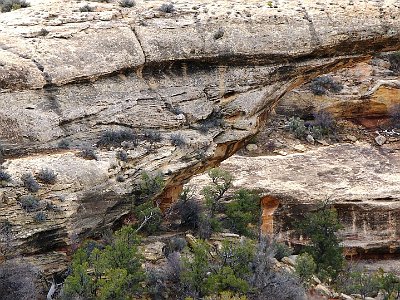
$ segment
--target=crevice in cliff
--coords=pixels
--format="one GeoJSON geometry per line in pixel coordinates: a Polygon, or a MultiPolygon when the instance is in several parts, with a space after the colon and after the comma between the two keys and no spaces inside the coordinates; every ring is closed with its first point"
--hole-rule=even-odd
{"type": "MultiPolygon", "coordinates": [[[[10,53],[15,55],[24,60],[28,60],[34,63],[34,64],[39,71],[42,76],[44,80],[48,85],[49,81],[49,77],[47,73],[45,72],[44,71],[44,67],[38,63],[37,62],[36,60],[31,57],[27,56],[28,55],[23,55],[15,51],[10,50],[13,48],[9,47],[5,47],[3,43],[2,45],[0,42],[0,50],[2,50],[10,53]]],[[[28,86],[23,86],[22,90],[26,90],[26,87],[28,86]]],[[[29,89],[38,89],[41,87],[37,87],[33,88],[33,87],[29,89]]],[[[14,91],[14,89],[9,89],[4,91],[10,91],[14,91]]],[[[0,89],[1,91],[3,88],[0,89]]],[[[43,85],[42,88],[44,87],[43,85]]]]}
{"type": "Polygon", "coordinates": [[[308,22],[309,29],[311,38],[311,45],[313,48],[317,48],[321,43],[315,28],[313,21],[305,7],[300,4],[302,3],[299,3],[299,7],[300,6],[305,18],[308,22]]]}
{"type": "Polygon", "coordinates": [[[136,39],[138,42],[144,58],[144,64],[142,65],[145,65],[148,60],[148,57],[147,57],[143,47],[142,44],[141,40],[137,32],[135,27],[133,26],[135,25],[131,25],[130,27],[136,38],[136,39]]]}

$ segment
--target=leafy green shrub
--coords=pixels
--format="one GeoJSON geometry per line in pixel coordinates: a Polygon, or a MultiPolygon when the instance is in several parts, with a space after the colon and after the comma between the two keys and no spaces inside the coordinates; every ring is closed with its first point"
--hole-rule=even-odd
{"type": "Polygon", "coordinates": [[[135,214],[137,221],[138,227],[136,231],[143,230],[149,234],[153,234],[158,231],[163,220],[162,213],[159,207],[155,206],[152,201],[148,201],[140,205],[135,208],[135,214]]]}
{"type": "Polygon", "coordinates": [[[226,205],[226,214],[228,218],[231,229],[236,233],[248,236],[255,236],[256,232],[249,228],[249,224],[258,225],[259,220],[260,216],[260,198],[259,194],[255,191],[245,189],[241,189],[236,191],[231,202],[226,205]]]}
{"type": "Polygon", "coordinates": [[[323,204],[314,211],[306,214],[303,220],[296,223],[296,229],[298,233],[309,239],[309,244],[305,247],[304,252],[310,253],[317,265],[317,274],[320,279],[328,281],[332,279],[335,279],[343,268],[344,260],[343,251],[336,233],[343,227],[338,220],[337,212],[334,208],[330,208],[327,203],[321,203],[323,204]]]}
{"type": "Polygon", "coordinates": [[[275,242],[275,253],[274,257],[279,261],[282,260],[283,257],[287,257],[291,255],[293,253],[293,249],[288,246],[284,243],[275,242]]]}
{"type": "Polygon", "coordinates": [[[379,281],[376,275],[363,271],[354,270],[344,273],[342,278],[338,278],[337,286],[341,292],[353,294],[360,294],[364,300],[368,296],[375,296],[379,290],[380,286],[379,285],[379,281]]]}
{"type": "Polygon", "coordinates": [[[205,285],[208,293],[217,293],[225,291],[230,290],[236,293],[245,293],[249,291],[249,285],[247,281],[235,275],[234,271],[231,267],[227,266],[222,266],[216,273],[209,276],[206,281],[205,285]]]}
{"type": "Polygon", "coordinates": [[[19,199],[19,203],[24,210],[28,212],[31,212],[36,211],[40,208],[40,204],[38,199],[32,195],[24,195],[26,196],[21,196],[19,199]]]}
{"type": "Polygon", "coordinates": [[[199,241],[192,246],[193,257],[187,256],[183,258],[183,263],[182,280],[186,285],[192,297],[203,297],[207,295],[216,294],[226,291],[231,291],[240,294],[246,293],[250,288],[248,281],[251,271],[251,264],[254,253],[254,246],[252,242],[248,240],[234,242],[223,242],[222,248],[214,255],[210,255],[211,248],[205,241],[199,241]]]}
{"type": "Polygon", "coordinates": [[[393,273],[389,272],[390,273],[384,273],[382,269],[379,269],[376,273],[377,280],[381,291],[383,291],[384,297],[385,300],[392,300],[400,298],[400,277],[399,277],[393,273]]]}
{"type": "Polygon", "coordinates": [[[316,78],[312,81],[310,85],[310,89],[313,93],[315,95],[323,95],[327,93],[327,91],[330,91],[335,93],[340,92],[343,88],[343,86],[335,81],[334,80],[331,76],[322,76],[316,78]]]}
{"type": "Polygon", "coordinates": [[[213,295],[205,297],[205,300],[247,300],[247,298],[246,296],[242,296],[235,294],[232,293],[228,291],[223,291],[225,292],[222,292],[218,295],[213,295]]]}
{"type": "Polygon", "coordinates": [[[140,240],[135,231],[132,227],[127,226],[116,232],[112,244],[105,247],[84,247],[79,248],[73,257],[72,264],[72,272],[65,280],[62,293],[63,299],[74,299],[78,297],[85,299],[128,299],[129,296],[139,293],[142,289],[142,284],[145,278],[145,274],[142,268],[142,257],[139,252],[138,247],[140,240]]]}
{"type": "Polygon", "coordinates": [[[204,197],[206,205],[206,211],[200,215],[198,226],[198,233],[201,238],[206,239],[210,238],[213,231],[222,231],[222,225],[219,219],[216,218],[216,213],[220,211],[221,206],[221,202],[225,194],[232,184],[233,176],[228,172],[219,168],[215,168],[208,171],[208,174],[212,181],[211,184],[204,187],[201,192],[204,197]]]}
{"type": "Polygon", "coordinates": [[[298,117],[291,117],[289,121],[288,126],[289,131],[293,133],[297,138],[304,138],[307,134],[307,129],[303,120],[298,117]]]}
{"type": "Polygon", "coordinates": [[[34,193],[38,191],[40,187],[36,180],[35,179],[31,174],[27,173],[21,176],[21,179],[23,183],[25,188],[29,191],[34,193]]]}
{"type": "Polygon", "coordinates": [[[150,199],[156,195],[157,194],[161,192],[165,185],[162,173],[158,173],[154,175],[150,174],[146,172],[142,172],[141,177],[140,184],[140,200],[146,200],[150,199]]]}
{"type": "Polygon", "coordinates": [[[123,0],[119,2],[119,4],[121,7],[128,8],[134,7],[136,4],[134,0],[123,0]]]}
{"type": "Polygon", "coordinates": [[[209,271],[210,267],[209,263],[210,255],[210,246],[206,242],[202,241],[197,241],[192,247],[193,256],[190,260],[188,256],[183,258],[183,271],[181,275],[181,279],[194,296],[202,296],[206,295],[207,290],[205,284],[205,280],[209,271]]]}
{"type": "Polygon", "coordinates": [[[137,134],[133,131],[132,130],[122,129],[123,130],[112,131],[114,130],[109,130],[104,132],[100,137],[97,143],[97,146],[100,147],[108,148],[112,146],[117,147],[121,146],[122,141],[123,142],[129,142],[133,144],[134,146],[138,145],[138,138],[137,134]]]}
{"type": "Polygon", "coordinates": [[[55,184],[55,183],[57,179],[57,174],[52,170],[47,168],[45,169],[41,169],[36,175],[36,179],[40,182],[48,184],[55,184]]]}
{"type": "Polygon", "coordinates": [[[169,3],[164,3],[164,5],[163,3],[159,9],[161,11],[165,13],[173,13],[175,10],[175,8],[173,4],[169,3]]]}
{"type": "Polygon", "coordinates": [[[317,266],[313,258],[310,254],[306,253],[303,253],[297,257],[295,267],[295,271],[298,276],[305,286],[308,287],[311,283],[312,276],[316,273],[317,266]]]}
{"type": "Polygon", "coordinates": [[[165,274],[151,274],[152,295],[168,299],[246,299],[245,295],[252,299],[281,299],[290,300],[305,299],[305,293],[303,287],[295,277],[282,271],[276,271],[275,264],[273,259],[275,247],[273,242],[266,242],[267,239],[263,237],[256,248],[254,241],[247,239],[233,241],[223,240],[221,247],[214,248],[204,240],[198,240],[190,244],[191,250],[187,247],[181,253],[172,250],[167,257],[168,264],[165,274]],[[167,283],[170,288],[165,288],[167,283]]]}
{"type": "Polygon", "coordinates": [[[386,273],[381,269],[372,273],[372,272],[355,267],[350,266],[349,269],[343,272],[339,275],[335,285],[336,290],[349,294],[360,294],[364,300],[365,297],[375,297],[379,291],[382,293],[383,299],[390,300],[398,299],[400,295],[400,278],[392,273],[386,273]]]}
{"type": "Polygon", "coordinates": [[[26,8],[30,6],[30,5],[27,1],[23,0],[0,0],[0,4],[1,12],[3,13],[8,12],[22,8],[26,8]]]}

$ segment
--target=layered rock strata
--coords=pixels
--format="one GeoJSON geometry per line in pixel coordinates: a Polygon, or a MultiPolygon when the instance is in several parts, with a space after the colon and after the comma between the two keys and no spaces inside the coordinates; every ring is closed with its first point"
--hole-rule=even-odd
{"type": "Polygon", "coordinates": [[[165,206],[177,196],[183,183],[193,175],[219,163],[240,148],[259,128],[277,102],[287,91],[316,76],[366,59],[374,52],[400,49],[400,7],[397,1],[349,1],[336,0],[325,2],[305,1],[177,1],[170,10],[161,10],[162,1],[137,1],[134,8],[121,8],[117,0],[110,3],[49,0],[31,0],[31,7],[0,14],[0,140],[2,147],[2,169],[11,176],[11,180],[3,182],[0,191],[0,220],[10,225],[14,252],[38,260],[44,269],[53,271],[64,266],[65,254],[75,239],[95,235],[119,221],[129,213],[132,204],[129,199],[142,172],[161,172],[165,181],[165,187],[160,196],[165,206]],[[94,147],[104,131],[128,129],[136,132],[140,142],[124,143],[128,156],[126,162],[115,158],[119,145],[95,150],[98,160],[88,160],[77,155],[82,147],[94,147]],[[42,184],[34,195],[39,201],[39,209],[53,208],[44,210],[45,218],[22,209],[22,197],[30,193],[20,178],[26,173],[37,174],[43,168],[50,168],[58,175],[55,185],[42,184]],[[156,131],[161,138],[146,140],[145,129],[156,131]]]}
{"type": "MultiPolygon", "coordinates": [[[[294,231],[296,221],[302,219],[306,213],[317,208],[324,201],[329,201],[337,209],[340,222],[344,225],[344,229],[340,232],[348,256],[382,258],[400,255],[400,182],[400,153],[398,149],[388,148],[377,148],[361,141],[353,144],[336,144],[301,153],[286,155],[248,157],[235,155],[222,163],[220,167],[235,174],[234,189],[245,188],[259,190],[261,194],[262,220],[261,230],[266,233],[275,233],[280,238],[294,244],[305,243],[294,231]]],[[[192,179],[188,185],[198,191],[209,182],[207,175],[201,175],[192,179]]]]}

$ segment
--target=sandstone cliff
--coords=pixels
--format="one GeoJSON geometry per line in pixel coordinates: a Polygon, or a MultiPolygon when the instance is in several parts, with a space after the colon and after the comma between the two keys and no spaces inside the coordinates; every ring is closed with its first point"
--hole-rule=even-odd
{"type": "Polygon", "coordinates": [[[52,0],[34,0],[31,7],[0,14],[0,139],[4,161],[2,167],[11,177],[0,189],[0,219],[9,221],[14,238],[12,243],[16,253],[30,256],[49,273],[61,267],[72,237],[94,235],[127,215],[131,206],[129,198],[142,171],[163,173],[166,186],[161,196],[166,205],[179,193],[182,183],[208,167],[215,165],[231,155],[254,134],[277,102],[287,91],[316,76],[367,59],[371,53],[400,49],[400,7],[398,1],[334,1],[316,3],[312,1],[177,1],[169,12],[161,11],[161,1],[138,1],[134,8],[121,8],[116,1],[111,3],[89,2],[90,12],[80,8],[87,2],[52,0]],[[20,178],[24,173],[38,173],[43,168],[50,168],[58,175],[55,185],[42,184],[35,197],[54,206],[57,210],[46,210],[46,222],[35,222],[34,215],[21,208],[21,197],[29,193],[20,178]],[[129,129],[135,131],[139,139],[138,145],[125,143],[128,159],[125,163],[116,158],[117,147],[96,149],[97,160],[87,160],[77,156],[81,148],[94,146],[103,132],[110,130],[129,129]],[[162,139],[146,140],[145,128],[158,132],[162,139]]]}
{"type": "MultiPolygon", "coordinates": [[[[332,202],[337,210],[339,218],[344,227],[341,233],[348,256],[378,257],[382,258],[400,254],[400,225],[398,221],[400,217],[400,164],[400,152],[389,148],[379,149],[364,142],[357,142],[353,144],[344,143],[323,147],[303,153],[286,155],[248,157],[235,155],[221,164],[222,168],[235,174],[234,189],[243,188],[255,189],[261,192],[262,217],[263,221],[261,227],[264,232],[275,233],[282,239],[294,243],[299,243],[299,236],[294,235],[294,225],[296,221],[302,218],[306,212],[315,208],[321,201],[328,200],[332,202]]],[[[198,190],[208,182],[206,174],[193,178],[188,185],[198,190]]]]}

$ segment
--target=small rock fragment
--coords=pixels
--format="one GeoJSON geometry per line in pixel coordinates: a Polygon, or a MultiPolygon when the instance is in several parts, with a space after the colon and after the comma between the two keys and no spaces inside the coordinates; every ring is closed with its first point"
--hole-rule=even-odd
{"type": "Polygon", "coordinates": [[[304,145],[300,144],[296,145],[293,147],[296,151],[302,152],[305,152],[306,151],[306,147],[304,145]]]}
{"type": "Polygon", "coordinates": [[[189,244],[192,248],[194,244],[195,245],[197,241],[195,237],[191,234],[186,234],[185,238],[188,244],[189,244]]]}
{"type": "Polygon", "coordinates": [[[247,150],[251,152],[253,152],[257,150],[258,148],[259,147],[255,144],[248,144],[246,147],[247,150]]]}
{"type": "Polygon", "coordinates": [[[295,265],[295,261],[288,257],[283,257],[281,261],[283,263],[287,265],[292,266],[294,267],[295,265]]]}
{"type": "Polygon", "coordinates": [[[315,287],[315,291],[320,294],[322,295],[331,296],[332,293],[331,292],[327,287],[321,284],[319,284],[315,287]]]}
{"type": "Polygon", "coordinates": [[[358,140],[357,137],[356,137],[352,135],[346,135],[345,140],[351,141],[352,142],[356,142],[358,140]]]}
{"type": "Polygon", "coordinates": [[[315,141],[312,135],[308,134],[310,135],[307,135],[306,139],[308,143],[309,142],[310,144],[314,144],[315,142],[315,141]]]}
{"type": "Polygon", "coordinates": [[[330,145],[327,141],[323,140],[316,140],[318,143],[324,146],[329,146],[330,145]]]}
{"type": "Polygon", "coordinates": [[[340,295],[340,299],[345,300],[352,300],[354,299],[350,296],[342,293],[340,295]]]}
{"type": "Polygon", "coordinates": [[[386,142],[386,138],[384,136],[380,135],[379,134],[376,138],[375,136],[375,142],[380,146],[381,146],[386,142]]]}

